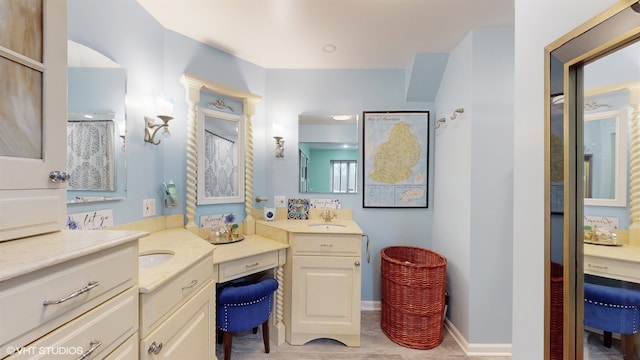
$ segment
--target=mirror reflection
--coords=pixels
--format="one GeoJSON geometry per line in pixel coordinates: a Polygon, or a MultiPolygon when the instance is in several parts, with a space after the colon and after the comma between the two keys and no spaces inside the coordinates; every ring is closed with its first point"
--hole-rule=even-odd
{"type": "Polygon", "coordinates": [[[198,117],[198,153],[204,156],[198,156],[198,204],[208,204],[244,202],[244,124],[242,116],[222,112],[200,107],[198,117]]]}
{"type": "Polygon", "coordinates": [[[584,173],[585,205],[626,206],[626,193],[627,183],[626,179],[627,157],[626,117],[624,111],[618,110],[593,113],[584,115],[584,156],[585,166],[584,173]]]}
{"type": "Polygon", "coordinates": [[[126,121],[125,101],[126,93],[126,70],[120,65],[98,52],[83,45],[69,41],[68,46],[68,108],[67,137],[67,168],[71,175],[67,189],[67,203],[75,203],[124,199],[126,195],[126,163],[125,159],[126,121]]]}
{"type": "Polygon", "coordinates": [[[298,127],[299,187],[300,193],[340,193],[349,194],[358,192],[358,115],[336,115],[304,113],[299,115],[298,127]]]}

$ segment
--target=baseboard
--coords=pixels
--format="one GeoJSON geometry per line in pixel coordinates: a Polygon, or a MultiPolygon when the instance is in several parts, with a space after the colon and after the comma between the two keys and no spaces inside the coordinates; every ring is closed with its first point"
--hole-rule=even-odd
{"type": "Polygon", "coordinates": [[[379,301],[361,301],[361,310],[366,311],[377,311],[381,310],[381,302],[379,301]]]}
{"type": "Polygon", "coordinates": [[[478,356],[511,357],[512,353],[512,344],[480,344],[468,343],[467,341],[458,330],[453,323],[452,324],[447,317],[445,320],[445,328],[451,335],[461,348],[466,356],[474,357],[478,356]]]}
{"type": "MultiPolygon", "coordinates": [[[[511,357],[512,353],[512,344],[469,344],[467,341],[453,324],[447,318],[444,325],[445,329],[449,332],[456,342],[467,356],[474,357],[488,356],[501,357],[511,357]]],[[[381,310],[381,301],[361,301],[361,311],[377,311],[381,310]]]]}

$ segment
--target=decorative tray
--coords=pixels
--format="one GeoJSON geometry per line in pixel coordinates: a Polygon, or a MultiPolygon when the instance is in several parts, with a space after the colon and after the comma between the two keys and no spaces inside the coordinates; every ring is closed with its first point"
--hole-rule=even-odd
{"type": "Polygon", "coordinates": [[[244,236],[240,235],[240,236],[234,238],[228,239],[222,239],[224,238],[217,239],[214,241],[208,241],[212,244],[215,245],[219,245],[235,243],[240,241],[244,240],[244,236]]]}
{"type": "Polygon", "coordinates": [[[584,242],[584,243],[597,245],[612,246],[620,246],[624,245],[622,243],[617,241],[618,240],[599,240],[595,241],[593,240],[589,240],[585,239],[584,242]]]}

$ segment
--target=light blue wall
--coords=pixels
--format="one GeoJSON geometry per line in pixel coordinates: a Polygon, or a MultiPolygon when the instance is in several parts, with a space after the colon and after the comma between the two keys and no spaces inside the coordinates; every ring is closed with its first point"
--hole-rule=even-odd
{"type": "MultiPolygon", "coordinates": [[[[126,201],[73,205],[68,205],[68,214],[104,209],[113,209],[115,225],[142,219],[142,199],[156,198],[158,215],[185,213],[186,161],[186,121],[187,107],[184,88],[179,82],[182,73],[187,73],[259,95],[264,95],[265,70],[261,68],[223,52],[164,29],[135,0],[68,0],[68,35],[70,39],[99,51],[120,64],[127,70],[127,137],[126,156],[128,172],[126,201]],[[161,93],[175,100],[174,119],[170,123],[171,139],[156,146],[143,142],[144,132],[144,116],[155,116],[155,100],[161,93]],[[178,188],[179,204],[177,208],[165,209],[161,206],[162,200],[161,184],[172,179],[178,188]]],[[[255,147],[259,149],[264,146],[264,102],[259,102],[254,120],[255,147]]],[[[198,215],[233,211],[244,216],[244,204],[232,204],[202,207],[198,211],[198,215]]],[[[263,151],[255,153],[256,165],[256,190],[264,192],[262,177],[263,151]]]]}
{"type": "Polygon", "coordinates": [[[511,343],[511,306],[512,228],[513,104],[513,32],[496,30],[472,31],[451,53],[437,99],[437,118],[445,117],[447,121],[436,130],[434,222],[433,229],[433,248],[448,258],[447,277],[450,300],[449,319],[470,343],[511,343]],[[464,113],[454,120],[450,119],[453,109],[464,108],[464,113]]]}
{"type": "MultiPolygon", "coordinates": [[[[383,69],[381,70],[267,70],[267,87],[266,92],[267,118],[269,123],[278,122],[284,129],[284,136],[287,142],[284,158],[275,159],[270,142],[267,152],[266,165],[270,169],[266,178],[268,193],[262,194],[267,196],[284,195],[288,198],[299,197],[309,198],[307,194],[302,195],[298,192],[297,173],[298,169],[297,150],[298,133],[297,126],[298,114],[305,112],[362,114],[363,111],[407,110],[433,110],[433,104],[404,101],[404,70],[396,69],[383,69]]],[[[340,195],[318,194],[312,198],[340,198],[344,208],[353,210],[354,218],[371,240],[371,263],[364,263],[362,269],[362,301],[380,300],[380,250],[386,246],[397,245],[410,245],[431,248],[431,230],[433,213],[431,200],[433,193],[431,186],[430,195],[430,205],[428,209],[382,209],[362,208],[362,194],[340,195]]],[[[267,131],[266,136],[273,136],[273,132],[267,131]]],[[[433,142],[429,154],[433,154],[433,142]]],[[[361,133],[363,124],[359,123],[361,133]]],[[[433,140],[433,133],[429,139],[433,140]]]]}
{"type": "MultiPolygon", "coordinates": [[[[489,129],[476,129],[474,123],[458,122],[462,127],[434,160],[436,140],[432,128],[430,136],[429,209],[382,209],[362,208],[362,194],[333,196],[318,194],[318,198],[340,198],[344,208],[353,209],[355,219],[371,240],[371,263],[363,263],[362,301],[380,300],[380,249],[393,245],[410,245],[436,249],[449,256],[448,268],[456,325],[461,324],[465,336],[476,341],[509,342],[505,334],[510,332],[510,267],[503,269],[504,262],[510,262],[508,245],[503,244],[505,228],[493,229],[497,219],[471,218],[473,214],[486,210],[484,200],[476,193],[503,184],[502,171],[490,177],[474,166],[493,167],[490,157],[479,159],[480,165],[471,165],[475,158],[494,154],[493,141],[481,142],[480,137],[495,138],[496,132],[490,128],[502,122],[505,109],[495,107],[491,99],[473,97],[477,92],[500,93],[505,91],[502,82],[494,88],[484,79],[473,79],[479,70],[473,68],[476,55],[480,66],[490,65],[492,60],[487,57],[493,51],[510,52],[509,48],[484,39],[477,43],[491,45],[486,50],[477,49],[471,40],[465,40],[449,60],[449,76],[440,89],[443,93],[436,117],[434,103],[406,101],[405,69],[305,70],[284,70],[264,69],[164,29],[133,0],[69,0],[69,38],[100,51],[124,66],[128,72],[128,118],[127,159],[129,172],[127,201],[69,207],[69,213],[108,208],[113,208],[116,224],[141,220],[142,199],[155,198],[161,204],[161,182],[173,180],[179,189],[180,207],[166,211],[159,207],[163,214],[184,213],[186,122],[187,103],[179,78],[185,72],[262,96],[254,120],[254,195],[302,197],[298,190],[297,124],[298,114],[303,112],[360,114],[364,111],[429,110],[432,125],[439,116],[448,116],[454,108],[463,106],[469,110],[466,119],[488,124],[489,129]],[[158,146],[143,143],[144,116],[153,115],[155,98],[162,93],[173,98],[176,104],[170,128],[173,135],[171,140],[158,146]],[[285,158],[274,158],[273,125],[280,125],[285,141],[285,158]],[[493,322],[491,332],[476,324],[490,315],[493,322]],[[438,192],[434,193],[434,164],[438,166],[438,192]],[[436,213],[443,226],[433,228],[436,213]],[[488,315],[478,314],[486,311],[489,302],[494,306],[488,315]],[[491,119],[498,112],[499,119],[491,119]]],[[[491,196],[491,210],[498,210],[500,219],[509,219],[510,204],[505,204],[505,195],[491,196]]],[[[242,204],[204,207],[198,213],[243,212],[242,204]]],[[[502,60],[491,66],[486,76],[503,76],[498,70],[502,60]]],[[[501,137],[510,138],[509,131],[501,137]]],[[[500,162],[509,160],[501,155],[500,162]]]]}

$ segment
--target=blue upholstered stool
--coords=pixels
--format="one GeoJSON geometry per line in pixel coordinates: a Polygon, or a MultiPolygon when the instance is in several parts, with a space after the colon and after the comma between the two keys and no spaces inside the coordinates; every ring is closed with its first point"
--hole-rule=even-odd
{"type": "Polygon", "coordinates": [[[233,333],[246,330],[253,329],[253,334],[257,333],[257,327],[262,324],[263,340],[266,354],[270,352],[269,339],[268,320],[271,313],[273,300],[273,292],[278,288],[278,284],[276,280],[272,278],[268,278],[257,282],[232,284],[221,288],[218,292],[216,307],[216,321],[219,332],[218,342],[224,340],[224,359],[229,360],[231,355],[231,349],[233,333]]]}
{"type": "Polygon", "coordinates": [[[604,331],[604,343],[606,347],[611,347],[611,339],[612,333],[620,333],[622,336],[622,352],[625,360],[634,360],[634,340],[633,336],[640,328],[640,291],[636,290],[584,283],[584,324],[590,327],[602,330],[604,331]]]}

